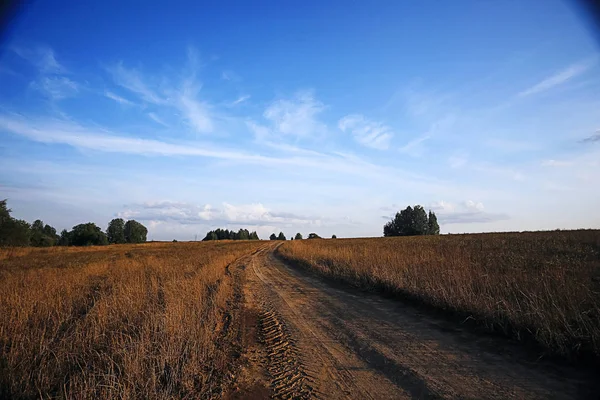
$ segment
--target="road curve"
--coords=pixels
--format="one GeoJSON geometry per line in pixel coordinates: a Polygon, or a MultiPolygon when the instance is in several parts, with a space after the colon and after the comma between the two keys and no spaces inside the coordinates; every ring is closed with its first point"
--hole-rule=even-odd
{"type": "Polygon", "coordinates": [[[460,399],[556,399],[596,398],[589,374],[566,367],[534,360],[523,355],[518,346],[506,340],[490,337],[481,337],[401,303],[374,295],[333,286],[301,270],[289,266],[276,258],[273,252],[277,245],[267,245],[247,260],[245,289],[246,309],[258,315],[257,336],[262,348],[250,358],[260,366],[248,370],[263,371],[273,398],[374,399],[433,399],[437,398],[460,399]]]}

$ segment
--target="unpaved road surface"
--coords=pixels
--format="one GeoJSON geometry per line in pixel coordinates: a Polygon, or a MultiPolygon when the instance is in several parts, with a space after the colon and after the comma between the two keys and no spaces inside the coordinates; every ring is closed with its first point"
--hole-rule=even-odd
{"type": "Polygon", "coordinates": [[[331,285],[303,271],[285,264],[277,259],[273,252],[277,245],[267,245],[247,259],[245,264],[246,340],[246,363],[237,379],[249,389],[232,397],[249,398],[400,399],[450,398],[455,399],[559,399],[598,398],[592,374],[526,357],[516,344],[496,337],[483,337],[461,329],[459,325],[438,319],[399,302],[374,295],[331,285]]]}

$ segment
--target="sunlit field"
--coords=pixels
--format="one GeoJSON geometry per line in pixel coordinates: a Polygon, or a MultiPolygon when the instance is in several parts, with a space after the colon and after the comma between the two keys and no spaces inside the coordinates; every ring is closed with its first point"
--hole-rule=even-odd
{"type": "Polygon", "coordinates": [[[0,249],[0,398],[34,398],[59,397],[83,399],[120,398],[178,398],[219,397],[237,351],[236,343],[239,327],[239,303],[240,278],[231,263],[261,246],[260,242],[214,242],[210,243],[156,243],[99,247],[14,248],[0,249]]]}

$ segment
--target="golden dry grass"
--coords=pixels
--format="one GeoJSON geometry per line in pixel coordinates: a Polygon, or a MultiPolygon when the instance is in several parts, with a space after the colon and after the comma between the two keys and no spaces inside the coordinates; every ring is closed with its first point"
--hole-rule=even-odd
{"type": "Polygon", "coordinates": [[[520,339],[533,339],[551,352],[573,357],[584,356],[598,359],[600,355],[600,231],[596,230],[413,237],[333,240],[307,240],[287,242],[277,250],[280,256],[325,276],[346,282],[363,288],[379,290],[430,305],[441,310],[449,311],[463,319],[467,316],[491,330],[499,331],[520,339]]]}
{"type": "Polygon", "coordinates": [[[160,243],[81,248],[19,249],[0,249],[0,398],[48,398],[52,397],[84,399],[111,398],[206,398],[218,395],[230,369],[235,350],[233,344],[238,315],[234,312],[237,275],[226,267],[239,257],[250,253],[260,246],[261,242],[211,243],[160,243]]]}

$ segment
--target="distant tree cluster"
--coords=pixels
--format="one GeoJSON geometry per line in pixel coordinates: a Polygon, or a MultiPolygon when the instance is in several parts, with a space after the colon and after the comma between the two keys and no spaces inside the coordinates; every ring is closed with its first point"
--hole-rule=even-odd
{"type": "MultiPolygon", "coordinates": [[[[286,240],[285,236],[281,231],[279,235],[271,234],[270,239],[271,240],[286,240]]],[[[321,238],[318,234],[314,233],[309,233],[307,239],[321,239],[321,238]]],[[[303,235],[301,233],[297,233],[295,236],[290,238],[290,240],[301,240],[303,239],[303,235]]],[[[332,239],[334,239],[338,237],[336,235],[332,235],[332,239]]]]}
{"type": "Polygon", "coordinates": [[[48,247],[57,245],[62,246],[77,246],[100,245],[124,243],[142,243],[146,241],[147,229],[144,225],[134,220],[125,221],[121,218],[113,219],[109,224],[105,234],[96,224],[90,222],[74,226],[71,231],[63,230],[60,235],[56,234],[56,229],[40,220],[36,220],[31,225],[23,220],[17,220],[10,215],[11,211],[7,206],[7,200],[1,200],[0,205],[0,246],[25,246],[48,247]]]}
{"type": "Polygon", "coordinates": [[[284,236],[283,232],[280,232],[279,235],[276,236],[274,233],[270,235],[269,239],[272,240],[280,240],[284,241],[287,240],[285,234],[284,236]]]}
{"type": "Polygon", "coordinates": [[[233,230],[223,229],[218,228],[218,229],[208,232],[203,240],[203,241],[216,240],[259,240],[258,234],[254,231],[250,232],[246,229],[240,229],[237,233],[233,230]]]}
{"type": "Polygon", "coordinates": [[[405,236],[428,235],[438,235],[440,230],[435,213],[430,210],[428,214],[423,207],[419,205],[417,205],[413,208],[409,206],[395,215],[393,219],[384,225],[384,236],[405,236]]]}

